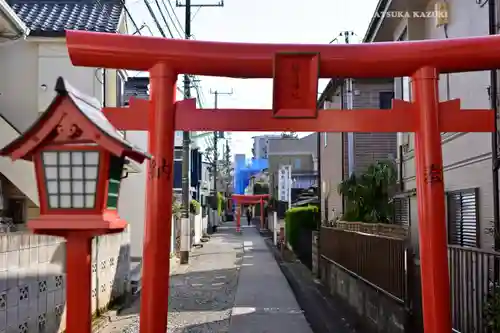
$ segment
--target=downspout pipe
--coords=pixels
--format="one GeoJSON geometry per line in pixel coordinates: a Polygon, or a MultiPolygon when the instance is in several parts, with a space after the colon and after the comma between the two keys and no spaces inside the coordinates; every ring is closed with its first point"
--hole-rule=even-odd
{"type": "MultiPolygon", "coordinates": [[[[498,73],[496,69],[490,71],[490,97],[491,107],[495,113],[494,131],[491,136],[492,157],[493,171],[492,177],[493,183],[493,205],[494,227],[494,249],[498,252],[500,249],[500,237],[498,237],[500,230],[500,218],[499,195],[499,182],[498,171],[500,166],[498,154],[498,124],[497,120],[498,114],[498,73]]],[[[496,0],[490,0],[488,3],[489,25],[489,35],[496,35],[497,31],[496,8],[496,0]]],[[[498,273],[498,267],[495,267],[497,271],[498,273]]]]}
{"type": "Polygon", "coordinates": [[[404,163],[403,154],[403,145],[400,144],[398,148],[399,150],[399,166],[398,164],[399,170],[399,189],[401,193],[404,192],[403,173],[403,167],[404,163]]]}
{"type": "MultiPolygon", "coordinates": [[[[341,167],[342,181],[345,180],[345,147],[345,139],[347,134],[346,133],[342,133],[341,138],[341,155],[342,160],[341,167]]],[[[345,110],[345,80],[341,80],[340,93],[340,106],[341,110],[345,110]]],[[[341,195],[342,205],[342,214],[346,214],[346,207],[345,198],[343,194],[341,195]]]]}
{"type": "MultiPolygon", "coordinates": [[[[317,135],[317,182],[318,190],[317,190],[319,202],[322,203],[323,191],[321,168],[321,138],[322,132],[318,132],[317,135]]],[[[320,217],[317,228],[320,229],[321,225],[321,217],[320,217]]],[[[321,107],[321,109],[324,109],[324,107],[321,107]]]]}

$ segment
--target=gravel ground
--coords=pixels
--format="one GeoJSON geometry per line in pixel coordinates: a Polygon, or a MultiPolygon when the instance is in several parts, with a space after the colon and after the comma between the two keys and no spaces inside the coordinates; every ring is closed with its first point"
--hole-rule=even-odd
{"type": "MultiPolygon", "coordinates": [[[[190,257],[190,264],[178,268],[171,277],[170,296],[170,304],[167,333],[221,333],[228,332],[231,313],[234,303],[238,280],[239,268],[243,252],[241,237],[235,234],[233,229],[221,228],[218,233],[212,235],[210,241],[204,244],[203,248],[193,250],[190,257]]],[[[139,332],[139,300],[130,308],[123,311],[103,329],[98,333],[134,333],[139,332]]]]}

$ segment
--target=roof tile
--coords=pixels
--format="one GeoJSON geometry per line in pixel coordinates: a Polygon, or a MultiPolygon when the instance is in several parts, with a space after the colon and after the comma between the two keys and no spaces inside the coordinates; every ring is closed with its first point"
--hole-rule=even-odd
{"type": "Polygon", "coordinates": [[[113,33],[117,31],[124,5],[122,0],[10,0],[9,3],[15,12],[31,31],[30,36],[63,36],[65,30],[81,30],[97,32],[106,32],[113,33]]]}

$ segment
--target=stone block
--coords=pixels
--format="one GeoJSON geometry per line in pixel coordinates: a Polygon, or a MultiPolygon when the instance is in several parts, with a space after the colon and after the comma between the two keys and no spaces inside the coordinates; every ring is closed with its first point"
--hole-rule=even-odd
{"type": "Polygon", "coordinates": [[[7,327],[15,327],[19,325],[18,316],[18,308],[16,305],[15,307],[7,308],[6,313],[7,323],[7,327]]]}
{"type": "Polygon", "coordinates": [[[8,268],[7,257],[7,253],[5,252],[0,252],[0,271],[6,271],[8,268]]]}
{"type": "Polygon", "coordinates": [[[49,291],[47,294],[47,307],[46,311],[47,313],[54,312],[55,310],[56,305],[55,300],[55,291],[49,291]]]}
{"type": "Polygon", "coordinates": [[[19,266],[22,267],[26,267],[30,266],[30,251],[28,247],[19,250],[19,266]]]}
{"type": "Polygon", "coordinates": [[[7,236],[8,240],[7,251],[18,251],[20,248],[20,240],[21,238],[19,234],[15,234],[15,233],[13,234],[8,234],[7,236]]]}
{"type": "Polygon", "coordinates": [[[1,271],[0,274],[0,293],[2,293],[7,290],[7,271],[1,271]]]}
{"type": "Polygon", "coordinates": [[[46,313],[47,311],[47,293],[42,293],[44,294],[39,294],[38,299],[38,312],[41,313],[46,313]]]}
{"type": "Polygon", "coordinates": [[[349,278],[345,272],[338,270],[337,271],[337,279],[336,283],[337,293],[343,298],[347,300],[349,296],[349,278]]]}
{"type": "Polygon", "coordinates": [[[39,262],[39,257],[38,248],[34,247],[31,247],[29,250],[29,265],[32,266],[37,265],[39,262]]]}
{"type": "Polygon", "coordinates": [[[32,236],[28,233],[24,233],[20,235],[19,234],[20,241],[19,245],[19,249],[28,249],[30,246],[30,236],[32,236]]]}
{"type": "Polygon", "coordinates": [[[7,309],[13,308],[15,307],[16,309],[19,303],[19,289],[18,287],[14,287],[7,290],[6,298],[7,302],[6,301],[7,307],[7,309]]]}
{"type": "Polygon", "coordinates": [[[39,246],[39,237],[40,237],[39,235],[35,235],[31,234],[30,237],[30,248],[35,248],[39,246]]]}
{"type": "Polygon", "coordinates": [[[48,237],[50,236],[44,235],[39,235],[38,242],[39,246],[44,246],[48,244],[48,237]]]}
{"type": "Polygon", "coordinates": [[[48,251],[48,246],[44,244],[45,245],[40,245],[38,248],[38,257],[39,263],[45,263],[49,262],[48,251]]]}
{"type": "Polygon", "coordinates": [[[6,276],[7,284],[7,289],[17,288],[18,286],[18,269],[16,268],[12,268],[7,271],[7,278],[6,276]]]}
{"type": "Polygon", "coordinates": [[[1,311],[0,312],[0,331],[5,330],[7,327],[7,311],[5,310],[1,311]]]}
{"type": "Polygon", "coordinates": [[[8,237],[5,233],[4,235],[0,235],[0,253],[2,253],[7,252],[8,246],[8,237]]]}
{"type": "Polygon", "coordinates": [[[21,322],[27,322],[29,318],[29,304],[27,303],[22,303],[24,304],[20,304],[18,308],[18,321],[21,322]]]}
{"type": "Polygon", "coordinates": [[[17,268],[19,267],[19,249],[15,250],[9,251],[7,253],[7,267],[8,269],[17,268]]]}
{"type": "Polygon", "coordinates": [[[358,286],[357,279],[356,281],[354,277],[349,277],[350,280],[349,285],[349,292],[348,290],[349,295],[348,298],[350,306],[354,308],[359,313],[357,314],[362,314],[363,304],[362,290],[358,286]]]}

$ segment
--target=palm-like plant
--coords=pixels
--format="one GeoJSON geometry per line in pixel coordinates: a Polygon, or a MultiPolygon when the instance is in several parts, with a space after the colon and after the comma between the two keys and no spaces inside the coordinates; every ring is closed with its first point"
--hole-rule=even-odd
{"type": "Polygon", "coordinates": [[[347,179],[338,185],[338,193],[344,196],[346,203],[346,211],[343,217],[344,220],[351,221],[376,222],[389,222],[392,214],[392,201],[391,197],[397,181],[397,172],[392,162],[378,162],[369,166],[366,172],[358,176],[353,174],[347,179]]]}

